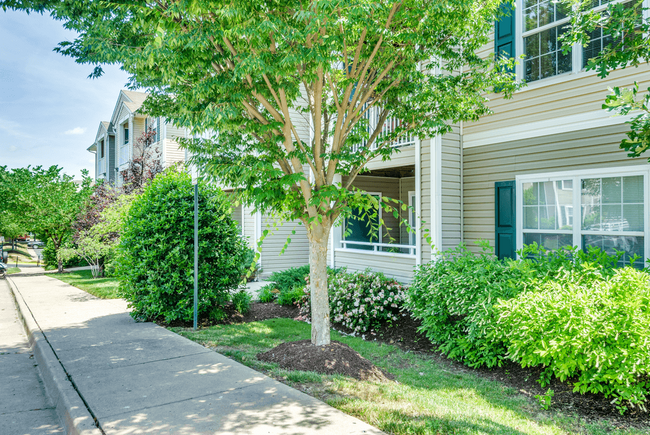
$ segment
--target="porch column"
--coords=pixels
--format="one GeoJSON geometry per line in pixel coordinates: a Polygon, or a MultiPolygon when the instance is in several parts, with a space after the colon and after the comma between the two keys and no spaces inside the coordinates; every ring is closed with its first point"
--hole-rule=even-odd
{"type": "Polygon", "coordinates": [[[430,218],[431,224],[431,240],[434,247],[432,249],[432,261],[435,253],[442,251],[442,135],[435,135],[430,141],[431,170],[430,168],[431,196],[431,204],[430,202],[431,214],[430,218]]]}

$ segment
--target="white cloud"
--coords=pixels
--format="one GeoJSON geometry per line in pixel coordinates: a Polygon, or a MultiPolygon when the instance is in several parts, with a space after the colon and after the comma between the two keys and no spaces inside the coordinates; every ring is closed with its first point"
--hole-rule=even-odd
{"type": "Polygon", "coordinates": [[[86,129],[87,128],[77,127],[76,128],[69,130],[65,131],[65,133],[63,134],[70,135],[80,135],[85,133],[86,129]]]}
{"type": "Polygon", "coordinates": [[[13,146],[10,146],[10,151],[13,152],[17,151],[17,147],[15,145],[11,145],[13,146]]]}

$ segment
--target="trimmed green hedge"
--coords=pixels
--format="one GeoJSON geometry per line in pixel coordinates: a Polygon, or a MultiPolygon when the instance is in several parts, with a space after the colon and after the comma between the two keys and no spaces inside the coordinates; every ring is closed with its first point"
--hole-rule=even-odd
{"type": "MultiPolygon", "coordinates": [[[[118,250],[115,273],[120,283],[120,292],[133,308],[131,316],[149,320],[163,319],[167,322],[179,320],[191,321],[193,317],[194,207],[194,191],[189,174],[169,171],[154,179],[134,202],[128,214],[118,250]]],[[[231,298],[231,294],[237,287],[245,271],[247,249],[245,243],[238,234],[237,226],[231,215],[229,202],[224,193],[212,186],[201,182],[199,186],[199,318],[221,319],[225,315],[223,307],[231,298]]]]}
{"type": "Polygon", "coordinates": [[[519,253],[520,261],[495,259],[488,245],[483,243],[482,253],[475,255],[464,246],[440,255],[438,259],[417,269],[413,283],[407,292],[406,308],[422,323],[421,331],[449,357],[473,367],[501,365],[506,358],[527,367],[537,366],[546,367],[540,383],[545,386],[553,376],[572,382],[577,392],[601,393],[612,399],[623,413],[629,405],[644,408],[650,396],[650,275],[633,267],[615,268],[619,256],[611,256],[597,249],[591,249],[586,253],[570,247],[550,253],[534,245],[527,247],[519,253]]]}

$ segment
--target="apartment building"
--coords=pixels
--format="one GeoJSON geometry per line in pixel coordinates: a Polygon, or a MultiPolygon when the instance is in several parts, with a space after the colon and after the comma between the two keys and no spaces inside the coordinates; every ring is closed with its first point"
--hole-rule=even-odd
{"type": "Polygon", "coordinates": [[[100,122],[94,143],[87,150],[95,155],[95,180],[106,180],[120,187],[123,181],[120,173],[127,168],[128,164],[138,152],[138,140],[144,132],[151,128],[155,133],[155,141],[152,147],[157,150],[164,167],[168,167],[176,163],[184,161],[185,153],[178,147],[177,138],[185,136],[185,130],[176,127],[169,123],[162,117],[153,118],[145,114],[140,110],[147,96],[147,93],[121,90],[112,115],[109,121],[100,122]]]}
{"type": "MultiPolygon", "coordinates": [[[[370,173],[358,177],[354,185],[373,195],[395,197],[416,210],[399,213],[401,218],[413,223],[425,221],[415,234],[408,233],[393,216],[383,216],[387,225],[375,234],[367,234],[370,227],[350,228],[346,234],[342,227],[333,232],[330,244],[330,266],[361,270],[369,267],[408,282],[412,277],[414,266],[430,261],[434,251],[446,250],[464,242],[472,249],[478,250],[477,240],[488,240],[500,258],[515,257],[518,249],[535,242],[549,249],[570,245],[585,249],[589,246],[597,246],[612,253],[616,250],[625,252],[620,264],[627,264],[635,254],[644,259],[650,256],[649,212],[650,168],[646,158],[629,158],[619,145],[629,127],[624,123],[629,117],[615,117],[601,108],[610,86],[630,87],[636,80],[641,90],[650,87],[650,66],[646,64],[615,71],[604,80],[585,68],[588,59],[596,55],[608,41],[596,30],[588,47],[574,46],[569,54],[563,55],[558,39],[569,19],[562,13],[561,4],[539,0],[517,0],[514,12],[496,23],[492,39],[479,53],[485,58],[500,53],[525,58],[516,69],[517,79],[529,83],[509,100],[498,94],[487,95],[494,114],[476,122],[455,124],[451,133],[422,140],[410,137],[395,145],[400,150],[387,162],[376,161],[369,164],[370,173]]],[[[607,0],[596,0],[594,8],[605,9],[607,0]]],[[[642,268],[643,260],[634,264],[642,268]]]]}

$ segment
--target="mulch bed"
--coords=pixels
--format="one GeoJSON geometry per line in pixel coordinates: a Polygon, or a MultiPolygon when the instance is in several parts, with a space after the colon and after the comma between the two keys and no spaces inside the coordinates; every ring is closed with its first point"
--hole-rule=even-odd
{"type": "MultiPolygon", "coordinates": [[[[473,373],[484,378],[497,381],[535,400],[535,395],[543,395],[550,387],[554,392],[551,408],[561,410],[568,413],[575,413],[588,421],[596,421],[604,418],[614,425],[620,427],[650,428],[650,412],[645,412],[638,408],[629,408],[623,416],[611,401],[602,395],[574,393],[572,384],[553,378],[549,386],[542,388],[538,382],[543,371],[543,368],[523,368],[514,362],[509,362],[500,367],[472,369],[458,362],[449,359],[435,348],[425,336],[416,330],[421,323],[407,315],[402,317],[391,325],[385,325],[365,336],[365,340],[374,340],[385,343],[396,345],[404,351],[412,351],[424,354],[433,358],[447,369],[457,373],[473,373]]],[[[340,325],[334,325],[335,328],[344,332],[351,332],[340,325]]]]}
{"type": "MultiPolygon", "coordinates": [[[[396,345],[404,351],[421,353],[433,358],[447,370],[457,373],[473,373],[484,378],[497,381],[535,400],[535,395],[543,395],[549,388],[554,390],[551,409],[557,409],[569,413],[574,413],[588,421],[606,419],[612,424],[618,427],[650,428],[650,413],[632,407],[623,415],[602,395],[574,393],[572,385],[554,378],[549,386],[542,388],[537,381],[540,377],[542,368],[524,368],[514,363],[508,363],[501,367],[472,369],[460,363],[447,358],[435,348],[425,336],[416,330],[421,324],[408,315],[404,315],[390,325],[382,325],[364,336],[366,340],[396,345]]],[[[315,346],[311,346],[309,340],[285,343],[267,352],[258,354],[258,358],[264,361],[276,362],[285,369],[313,371],[329,374],[338,373],[359,379],[390,380],[394,377],[373,365],[344,344],[333,341],[330,345],[333,349],[320,350],[315,346]],[[334,367],[340,370],[334,372],[334,367]]],[[[243,323],[276,318],[296,318],[299,314],[298,308],[283,306],[273,303],[252,303],[250,312],[243,316],[231,307],[227,309],[228,316],[221,324],[243,323]]],[[[352,331],[339,324],[333,324],[334,328],[349,335],[352,331]]],[[[184,324],[166,325],[192,327],[191,323],[184,324]]],[[[203,322],[200,326],[210,326],[211,322],[203,322]]]]}
{"type": "Polygon", "coordinates": [[[361,380],[368,380],[378,382],[387,382],[395,378],[391,375],[381,370],[347,345],[337,341],[331,341],[330,345],[320,346],[312,345],[310,339],[283,343],[269,351],[257,354],[257,359],[267,362],[277,363],[280,367],[290,370],[313,371],[327,375],[339,374],[352,377],[361,380]]]}

